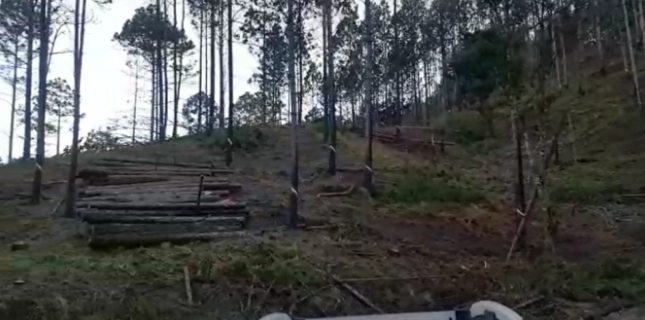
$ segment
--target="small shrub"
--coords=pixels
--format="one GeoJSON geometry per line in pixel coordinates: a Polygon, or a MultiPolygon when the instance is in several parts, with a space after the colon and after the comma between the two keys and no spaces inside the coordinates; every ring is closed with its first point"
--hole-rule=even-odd
{"type": "MultiPolygon", "coordinates": [[[[236,128],[234,131],[232,141],[234,148],[250,151],[268,143],[268,139],[259,128],[242,128],[236,128]]],[[[212,136],[205,139],[206,145],[210,148],[224,150],[229,146],[226,131],[222,130],[215,131],[212,136]]]]}
{"type": "Polygon", "coordinates": [[[578,177],[569,178],[559,181],[555,181],[549,190],[549,195],[552,200],[564,202],[570,201],[575,202],[600,202],[612,200],[613,196],[625,190],[622,186],[614,182],[588,177],[576,176],[578,177]]]}
{"type": "Polygon", "coordinates": [[[613,260],[603,262],[597,265],[574,268],[568,268],[562,271],[562,278],[566,279],[561,287],[562,293],[576,299],[614,298],[633,299],[638,299],[645,295],[645,268],[641,265],[634,264],[627,261],[613,260]]]}
{"type": "Polygon", "coordinates": [[[384,202],[394,204],[441,203],[453,203],[466,204],[476,202],[484,199],[483,193],[473,185],[457,176],[451,176],[444,173],[438,173],[416,172],[414,173],[408,173],[396,180],[394,184],[386,189],[381,196],[384,202]]]}
{"type": "Polygon", "coordinates": [[[487,134],[489,130],[485,120],[479,113],[472,111],[463,111],[465,112],[454,113],[448,116],[446,121],[445,128],[447,138],[462,145],[469,145],[475,142],[483,141],[487,138],[487,134]]]}

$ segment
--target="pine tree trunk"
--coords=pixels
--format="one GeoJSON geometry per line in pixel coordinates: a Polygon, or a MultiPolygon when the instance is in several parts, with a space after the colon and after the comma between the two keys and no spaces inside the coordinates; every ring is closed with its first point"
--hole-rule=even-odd
{"type": "Polygon", "coordinates": [[[290,199],[289,204],[289,213],[288,224],[291,229],[296,229],[298,220],[298,203],[299,199],[298,192],[299,177],[298,162],[298,147],[297,102],[295,78],[295,62],[296,46],[294,16],[294,0],[287,0],[287,26],[288,48],[289,46],[287,63],[288,65],[288,80],[289,94],[292,135],[292,162],[290,199]]]}
{"type": "MultiPolygon", "coordinates": [[[[174,87],[173,105],[174,109],[173,110],[174,116],[172,137],[177,139],[178,112],[179,104],[179,95],[178,88],[179,84],[178,77],[178,48],[178,43],[176,38],[173,44],[173,89],[174,87]]],[[[173,0],[173,27],[177,30],[177,0],[173,0]]]]}
{"type": "Polygon", "coordinates": [[[336,100],[334,66],[334,48],[332,28],[332,11],[333,9],[331,0],[327,0],[326,4],[327,6],[327,15],[326,24],[328,41],[327,39],[327,50],[326,55],[328,68],[327,85],[329,100],[329,113],[330,135],[330,140],[328,164],[328,174],[335,175],[336,171],[336,138],[337,140],[336,131],[336,100]]]}
{"type": "Polygon", "coordinates": [[[67,217],[73,218],[75,214],[76,192],[76,180],[78,165],[80,119],[81,115],[80,108],[80,100],[82,69],[82,62],[85,34],[85,27],[86,9],[87,1],[76,0],[75,6],[74,37],[74,106],[73,133],[71,151],[70,169],[68,178],[67,191],[67,197],[65,215],[67,217]],[[82,4],[82,10],[80,7],[82,4]]]}
{"type": "Polygon", "coordinates": [[[228,146],[225,157],[226,165],[230,166],[232,162],[233,137],[234,103],[234,94],[233,87],[234,83],[233,72],[234,65],[233,56],[233,0],[228,0],[228,62],[229,70],[228,68],[229,84],[228,88],[229,92],[229,98],[228,121],[227,134],[228,146]]]}
{"type": "Polygon", "coordinates": [[[330,131],[329,124],[330,126],[329,116],[330,118],[329,105],[329,100],[328,75],[328,61],[327,57],[328,37],[327,35],[328,31],[326,25],[327,16],[326,12],[327,8],[326,4],[323,4],[322,26],[323,40],[323,69],[322,82],[324,117],[323,122],[324,126],[323,137],[323,143],[327,143],[329,141],[330,131]]]}
{"type": "Polygon", "coordinates": [[[210,58],[211,62],[210,71],[210,76],[211,80],[210,87],[209,112],[209,117],[208,122],[207,133],[210,137],[213,133],[215,120],[215,48],[216,44],[215,29],[215,8],[213,3],[210,7],[210,42],[210,58]]]}
{"type": "Polygon", "coordinates": [[[198,92],[200,96],[198,103],[197,126],[197,132],[200,133],[202,132],[202,117],[203,99],[202,95],[206,90],[203,89],[203,65],[204,47],[203,43],[204,35],[204,9],[200,7],[199,38],[199,72],[198,70],[199,77],[198,84],[199,88],[198,92]]]}
{"type": "Polygon", "coordinates": [[[51,4],[50,0],[45,1],[41,0],[40,5],[40,35],[39,68],[39,86],[38,109],[37,139],[36,162],[36,167],[33,180],[32,189],[32,198],[31,200],[33,204],[38,204],[41,198],[42,170],[44,164],[45,152],[45,123],[47,95],[47,61],[49,46],[49,19],[48,15],[51,4]]]}
{"type": "Polygon", "coordinates": [[[557,45],[556,36],[554,28],[554,22],[553,19],[550,25],[550,30],[552,41],[551,39],[552,54],[554,58],[555,69],[556,73],[556,79],[558,87],[559,88],[563,87],[562,86],[562,82],[560,72],[560,66],[559,68],[560,63],[557,50],[557,45]]]}
{"type": "Polygon", "coordinates": [[[599,0],[594,0],[595,8],[595,16],[594,14],[595,21],[596,41],[599,59],[603,64],[604,62],[604,55],[602,41],[602,36],[600,26],[600,13],[599,0]]]}
{"type": "Polygon", "coordinates": [[[219,119],[219,128],[224,129],[224,120],[225,116],[224,112],[225,96],[225,83],[224,60],[224,9],[225,11],[224,1],[220,1],[220,11],[219,18],[220,16],[219,27],[219,58],[220,68],[219,72],[220,82],[220,101],[218,117],[219,119]]]}
{"type": "Polygon", "coordinates": [[[18,74],[18,67],[19,61],[18,57],[19,45],[19,40],[17,37],[15,40],[14,60],[13,77],[12,84],[11,107],[10,123],[9,144],[8,156],[7,163],[11,163],[13,156],[14,127],[15,121],[16,106],[17,96],[18,74]]]}
{"type": "Polygon", "coordinates": [[[137,108],[139,89],[139,74],[140,68],[138,56],[135,61],[135,85],[133,109],[131,142],[132,145],[135,145],[136,141],[136,136],[137,116],[137,108]]]}
{"type": "MultiPolygon", "coordinates": [[[[163,138],[163,114],[164,92],[163,79],[164,71],[163,73],[162,40],[163,34],[156,34],[157,39],[156,40],[156,61],[157,84],[158,103],[157,118],[157,140],[162,142],[163,138]]],[[[160,0],[156,0],[156,15],[158,21],[162,21],[161,6],[160,0]]]]}
{"type": "Polygon", "coordinates": [[[29,0],[28,27],[27,35],[28,41],[27,47],[26,70],[25,99],[24,108],[25,106],[24,131],[25,129],[24,135],[23,154],[22,158],[26,161],[31,157],[31,113],[32,87],[33,83],[32,79],[33,75],[33,66],[34,36],[35,23],[34,19],[35,13],[35,0],[29,0]]]}
{"type": "Polygon", "coordinates": [[[156,60],[153,56],[151,64],[151,98],[150,121],[150,142],[155,141],[156,133],[155,135],[156,129],[156,121],[155,117],[156,113],[157,88],[156,65],[156,60]]]}
{"type": "Polygon", "coordinates": [[[365,124],[366,140],[367,142],[364,163],[364,172],[362,184],[363,188],[371,195],[374,193],[372,159],[372,131],[373,127],[372,100],[372,85],[373,58],[372,33],[371,0],[365,0],[365,24],[366,24],[364,37],[367,54],[367,64],[365,72],[365,80],[364,87],[365,95],[364,99],[365,111],[365,124]]]}

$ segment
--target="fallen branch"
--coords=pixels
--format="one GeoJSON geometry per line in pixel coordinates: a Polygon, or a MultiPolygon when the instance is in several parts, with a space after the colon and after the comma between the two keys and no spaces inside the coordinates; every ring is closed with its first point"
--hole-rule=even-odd
{"type": "Polygon", "coordinates": [[[317,194],[317,197],[328,197],[341,196],[345,196],[351,194],[355,190],[355,186],[351,186],[346,190],[345,191],[333,192],[321,193],[317,194]]]}
{"type": "Polygon", "coordinates": [[[190,276],[187,265],[183,267],[184,281],[185,289],[187,297],[188,302],[189,306],[193,304],[193,298],[191,284],[190,276]]]}
{"type": "Polygon", "coordinates": [[[517,311],[518,310],[526,308],[537,303],[541,302],[547,298],[543,295],[539,295],[516,305],[512,309],[517,311]]]}
{"type": "Polygon", "coordinates": [[[351,295],[358,301],[365,306],[370,308],[379,313],[383,314],[385,312],[377,306],[366,297],[359,292],[354,288],[336,277],[332,275],[331,277],[335,284],[339,286],[343,289],[347,291],[351,295]]]}
{"type": "Polygon", "coordinates": [[[348,278],[338,279],[346,283],[349,282],[364,282],[387,281],[396,281],[415,280],[428,279],[445,278],[445,276],[435,275],[423,275],[419,276],[396,277],[382,277],[360,278],[348,278]]]}

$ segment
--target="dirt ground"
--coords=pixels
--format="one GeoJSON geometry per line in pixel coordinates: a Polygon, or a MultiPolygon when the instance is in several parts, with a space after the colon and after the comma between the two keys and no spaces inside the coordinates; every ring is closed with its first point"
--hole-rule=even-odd
{"type": "MultiPolygon", "coordinates": [[[[641,261],[642,242],[633,236],[639,232],[584,212],[598,212],[593,206],[565,203],[557,207],[563,220],[555,242],[555,253],[543,252],[544,227],[539,216],[529,227],[529,247],[508,263],[504,259],[514,232],[515,219],[507,195],[496,195],[478,203],[450,207],[398,206],[383,203],[379,198],[367,199],[360,191],[337,197],[318,196],[333,187],[345,191],[360,182],[361,172],[340,172],[332,178],[325,173],[329,150],[322,145],[320,137],[308,127],[300,133],[301,214],[306,228],[295,232],[281,229],[286,213],[291,161],[289,128],[263,128],[266,143],[251,150],[236,150],[233,168],[240,172],[231,179],[244,185],[240,197],[251,207],[254,233],[246,238],[213,243],[95,252],[88,250],[84,239],[75,236],[78,225],[51,212],[62,197],[61,185],[54,184],[44,191],[47,198],[40,207],[26,206],[26,200],[16,199],[15,193],[28,193],[31,165],[16,165],[0,168],[2,195],[9,195],[0,208],[0,319],[248,319],[281,310],[302,316],[321,316],[444,309],[458,307],[481,299],[491,299],[515,307],[528,319],[574,319],[596,312],[615,300],[629,300],[644,292],[645,271],[632,265],[641,261]],[[351,286],[373,302],[371,308],[350,295],[339,283],[351,286]],[[19,240],[29,243],[28,251],[10,251],[11,244],[19,240]],[[187,296],[186,273],[190,282],[191,300],[187,296]]],[[[182,161],[219,162],[218,149],[208,147],[204,141],[184,140],[132,150],[113,152],[141,158],[152,153],[182,161]]],[[[402,153],[377,144],[374,149],[377,184],[383,189],[400,175],[396,168],[413,172],[429,166],[427,157],[402,153]]],[[[360,167],[363,140],[348,133],[339,137],[338,167],[360,167]]],[[[463,163],[464,157],[457,149],[437,158],[440,165],[474,171],[474,162],[463,163]]],[[[64,180],[65,159],[53,159],[46,167],[46,181],[64,180]]],[[[477,179],[488,181],[502,169],[490,166],[477,179]]],[[[88,155],[84,162],[103,155],[88,155]]]]}

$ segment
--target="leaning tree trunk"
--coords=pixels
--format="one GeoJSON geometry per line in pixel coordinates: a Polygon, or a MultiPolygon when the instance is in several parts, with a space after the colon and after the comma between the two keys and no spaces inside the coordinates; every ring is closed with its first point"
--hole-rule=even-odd
{"type": "Polygon", "coordinates": [[[297,103],[295,77],[295,54],[296,46],[294,18],[294,0],[288,0],[288,6],[287,11],[288,19],[287,23],[288,51],[288,75],[289,97],[291,112],[292,144],[292,162],[290,204],[289,218],[288,220],[290,229],[297,229],[298,213],[298,187],[299,181],[298,158],[298,144],[297,103]]]}

